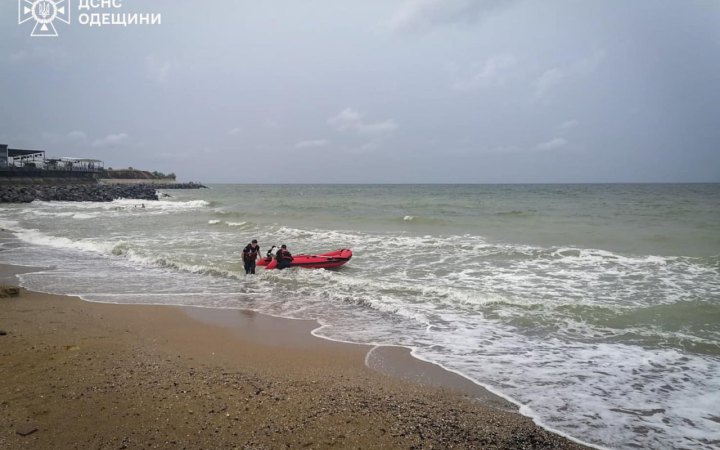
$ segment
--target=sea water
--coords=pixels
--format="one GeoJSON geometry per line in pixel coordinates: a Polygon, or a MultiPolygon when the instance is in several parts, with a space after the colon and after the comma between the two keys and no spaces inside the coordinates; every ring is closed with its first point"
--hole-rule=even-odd
{"type": "Polygon", "coordinates": [[[285,317],[317,319],[323,326],[314,333],[333,340],[407,346],[418,357],[454,370],[518,404],[522,412],[547,428],[596,446],[618,448],[717,448],[720,444],[720,184],[650,184],[630,185],[213,185],[210,189],[171,191],[158,202],[119,200],[109,203],[38,202],[0,206],[0,226],[12,232],[1,243],[0,262],[48,268],[20,277],[26,287],[40,291],[78,295],[93,302],[174,304],[250,309],[285,317]],[[273,245],[287,244],[292,253],[317,253],[351,247],[355,257],[340,270],[258,270],[257,276],[245,276],[239,252],[252,239],[258,239],[263,252],[273,245]]]}

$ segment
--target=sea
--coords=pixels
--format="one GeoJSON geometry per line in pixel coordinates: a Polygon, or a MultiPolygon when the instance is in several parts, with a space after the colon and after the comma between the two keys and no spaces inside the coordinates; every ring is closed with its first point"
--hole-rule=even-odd
{"type": "Polygon", "coordinates": [[[464,376],[511,401],[543,427],[600,448],[720,449],[720,184],[443,185],[222,185],[197,190],[164,190],[160,201],[117,200],[109,203],[40,202],[0,205],[0,227],[10,231],[0,240],[0,263],[43,268],[20,276],[23,286],[37,291],[77,295],[89,301],[134,304],[188,305],[253,310],[281,317],[315,319],[321,326],[313,334],[332,340],[379,345],[407,346],[417,358],[435,363],[464,376]],[[349,263],[337,270],[259,270],[255,276],[244,275],[240,250],[253,239],[258,239],[263,253],[273,245],[286,244],[293,254],[318,253],[350,247],[355,255],[349,263]]]}

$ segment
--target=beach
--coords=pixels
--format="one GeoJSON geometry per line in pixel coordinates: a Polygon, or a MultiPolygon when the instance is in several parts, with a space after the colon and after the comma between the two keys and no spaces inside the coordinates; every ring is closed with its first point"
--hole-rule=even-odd
{"type": "MultiPolygon", "coordinates": [[[[102,322],[88,319],[73,328],[103,339],[91,340],[78,336],[47,338],[44,360],[68,355],[73,363],[96,364],[99,356],[76,357],[93,345],[127,342],[125,355],[144,355],[159,368],[141,386],[166,386],[171,377],[202,373],[202,363],[217,372],[252,374],[266,393],[271,389],[258,380],[278,380],[283,387],[275,397],[294,399],[307,389],[296,415],[307,418],[325,409],[347,439],[367,433],[343,429],[345,410],[359,411],[367,430],[385,429],[388,436],[370,435],[392,447],[431,442],[441,448],[456,440],[469,447],[488,446],[473,440],[484,433],[483,413],[458,412],[462,425],[446,427],[449,414],[460,402],[439,400],[420,405],[413,399],[431,396],[423,392],[388,407],[380,387],[389,384],[447,390],[493,408],[494,414],[510,411],[514,422],[524,416],[547,431],[599,448],[714,448],[720,443],[717,427],[720,359],[718,240],[720,185],[358,185],[210,185],[210,189],[166,191],[158,201],[116,200],[109,202],[36,202],[0,206],[0,245],[1,283],[22,285],[26,290],[81,298],[82,310],[104,318],[102,322]],[[239,252],[252,239],[258,239],[262,255],[273,245],[287,244],[294,256],[352,248],[353,259],[337,270],[258,270],[255,276],[245,276],[239,252]],[[335,388],[334,401],[312,391],[335,388]],[[121,320],[119,311],[139,311],[121,320]],[[297,377],[308,381],[289,390],[297,377]],[[424,409],[427,419],[414,415],[424,409]]],[[[218,410],[226,405],[182,406],[172,390],[151,389],[163,407],[139,423],[154,423],[173,411],[218,410]]],[[[47,336],[67,331],[67,313],[43,319],[47,336]]],[[[140,357],[99,369],[106,373],[149,370],[134,366],[140,357]]],[[[107,387],[96,381],[71,388],[87,396],[107,387]]],[[[291,423],[294,437],[311,425],[284,417],[271,423],[291,423]]],[[[243,443],[259,440],[253,425],[238,431],[243,443]]],[[[26,313],[30,326],[47,313],[26,313]]],[[[227,408],[244,414],[244,403],[234,403],[227,408]]],[[[92,369],[69,367],[82,377],[92,369]]],[[[261,419],[264,427],[273,416],[269,409],[261,419]]],[[[106,348],[97,354],[119,353],[118,348],[106,348]]],[[[14,328],[2,340],[14,343],[14,328]]],[[[228,399],[233,390],[210,396],[228,399]]],[[[208,384],[223,384],[208,373],[208,384]]]]}
{"type": "MultiPolygon", "coordinates": [[[[39,448],[365,448],[581,448],[577,444],[537,427],[531,420],[503,407],[503,400],[489,394],[473,396],[453,387],[453,374],[446,373],[444,387],[402,379],[409,377],[423,378],[423,362],[407,364],[401,354],[386,350],[381,358],[388,359],[397,354],[393,376],[385,375],[364,365],[370,346],[337,343],[310,336],[315,325],[310,321],[280,319],[247,311],[165,306],[119,305],[86,302],[74,297],[45,294],[22,290],[19,297],[0,299],[0,328],[8,334],[0,337],[0,446],[4,449],[39,448]]],[[[16,268],[2,265],[3,280],[9,279],[16,268]]]]}

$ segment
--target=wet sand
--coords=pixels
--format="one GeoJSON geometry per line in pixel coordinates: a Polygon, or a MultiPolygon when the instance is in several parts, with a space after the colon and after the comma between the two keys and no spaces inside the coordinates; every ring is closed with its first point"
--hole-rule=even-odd
{"type": "MultiPolygon", "coordinates": [[[[531,420],[511,411],[513,406],[464,378],[412,357],[407,349],[345,344],[320,339],[309,334],[316,322],[280,319],[246,311],[179,307],[99,304],[68,297],[22,291],[19,297],[0,299],[0,341],[0,449],[256,448],[581,448],[577,444],[537,427],[531,420]]],[[[21,269],[0,265],[0,279],[7,283],[21,269]]]]}

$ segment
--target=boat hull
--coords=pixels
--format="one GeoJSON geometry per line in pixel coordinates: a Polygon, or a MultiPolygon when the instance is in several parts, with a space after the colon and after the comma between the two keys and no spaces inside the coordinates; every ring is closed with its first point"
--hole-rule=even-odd
{"type": "MultiPolygon", "coordinates": [[[[293,256],[293,260],[288,267],[299,267],[311,269],[324,268],[324,269],[335,268],[342,266],[350,260],[353,252],[349,249],[340,249],[335,251],[316,255],[301,254],[293,256]]],[[[266,270],[277,269],[277,261],[273,258],[267,257],[257,262],[257,266],[264,266],[266,270]]]]}

